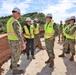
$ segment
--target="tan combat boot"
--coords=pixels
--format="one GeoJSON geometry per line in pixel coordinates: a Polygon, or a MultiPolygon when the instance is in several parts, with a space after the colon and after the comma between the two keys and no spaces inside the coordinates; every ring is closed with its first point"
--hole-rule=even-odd
{"type": "Polygon", "coordinates": [[[13,74],[20,74],[25,73],[23,72],[25,71],[21,70],[14,69],[13,72],[13,74]]]}
{"type": "Polygon", "coordinates": [[[44,62],[47,64],[50,62],[50,59],[49,58],[48,60],[44,62]]]}
{"type": "Polygon", "coordinates": [[[40,47],[39,49],[44,50],[44,47],[40,47]]]}
{"type": "Polygon", "coordinates": [[[64,51],[61,55],[58,56],[60,57],[65,57],[64,51]]]}
{"type": "Polygon", "coordinates": [[[74,55],[73,53],[70,59],[69,58],[70,61],[74,61],[74,55]]]}
{"type": "Polygon", "coordinates": [[[50,63],[49,67],[51,68],[54,67],[54,59],[50,59],[50,63]]]}

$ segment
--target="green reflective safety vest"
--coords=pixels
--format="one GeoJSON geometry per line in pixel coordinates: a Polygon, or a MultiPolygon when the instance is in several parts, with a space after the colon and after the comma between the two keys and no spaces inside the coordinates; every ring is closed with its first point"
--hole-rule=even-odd
{"type": "Polygon", "coordinates": [[[45,32],[44,36],[46,40],[47,39],[52,38],[55,32],[54,27],[53,29],[54,23],[55,22],[51,22],[48,24],[46,23],[44,27],[45,32]]]}
{"type": "Polygon", "coordinates": [[[74,36],[75,34],[75,41],[76,39],[76,30],[74,36]]]}
{"type": "Polygon", "coordinates": [[[6,27],[7,28],[8,40],[19,40],[16,34],[15,33],[15,32],[12,25],[15,21],[18,23],[19,27],[19,30],[22,34],[22,28],[19,22],[17,22],[19,21],[14,18],[12,16],[8,21],[6,27]]]}
{"type": "Polygon", "coordinates": [[[63,27],[63,33],[65,36],[64,32],[65,28],[69,25],[64,24],[63,27]]]}
{"type": "MultiPolygon", "coordinates": [[[[76,36],[76,30],[73,35],[75,38],[76,36]]],[[[74,25],[72,29],[75,27],[76,27],[76,25],[74,25]]]]}
{"type": "Polygon", "coordinates": [[[74,25],[74,26],[70,28],[70,25],[66,26],[63,32],[66,38],[69,39],[75,39],[76,33],[76,32],[72,35],[70,35],[66,33],[66,29],[69,29],[67,30],[72,31],[73,28],[76,27],[76,25],[74,25]]]}
{"type": "Polygon", "coordinates": [[[65,27],[65,24],[63,24],[62,27],[63,31],[65,27]]]}
{"type": "Polygon", "coordinates": [[[24,32],[24,37],[27,38],[31,39],[34,38],[34,26],[32,24],[30,27],[30,33],[26,25],[24,26],[25,34],[24,32]]]}
{"type": "Polygon", "coordinates": [[[60,29],[60,28],[59,24],[57,24],[58,28],[59,31],[60,29]]]}
{"type": "Polygon", "coordinates": [[[39,25],[38,23],[36,27],[34,27],[34,34],[39,34],[39,25]]]}

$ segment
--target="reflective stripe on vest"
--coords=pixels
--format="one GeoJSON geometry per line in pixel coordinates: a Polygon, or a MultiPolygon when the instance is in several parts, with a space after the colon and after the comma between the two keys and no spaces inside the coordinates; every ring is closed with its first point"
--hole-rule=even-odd
{"type": "Polygon", "coordinates": [[[15,18],[11,17],[8,21],[7,24],[7,28],[8,40],[19,40],[17,36],[14,31],[12,24],[16,21],[18,24],[19,26],[19,30],[22,34],[22,29],[20,24],[15,18]]]}
{"type": "Polygon", "coordinates": [[[53,29],[54,23],[55,22],[50,22],[47,27],[47,23],[46,23],[44,28],[45,32],[44,37],[46,38],[44,39],[52,38],[53,34],[54,36],[55,30],[53,29]]]}
{"type": "Polygon", "coordinates": [[[62,29],[63,31],[65,29],[65,25],[67,24],[63,24],[62,29]]]}
{"type": "Polygon", "coordinates": [[[65,33],[64,32],[66,27],[67,29],[68,24],[67,26],[66,23],[63,29],[63,34],[65,37],[65,33]]]}
{"type": "Polygon", "coordinates": [[[39,32],[39,24],[37,24],[36,29],[34,26],[34,34],[38,34],[39,32]]]}
{"type": "MultiPolygon", "coordinates": [[[[76,25],[74,25],[70,30],[71,32],[73,28],[76,27],[76,25]]],[[[72,36],[74,36],[75,38],[76,34],[76,30],[72,36]]]]}
{"type": "Polygon", "coordinates": [[[66,30],[67,29],[71,31],[72,31],[73,28],[76,27],[74,24],[74,26],[70,28],[70,25],[69,25],[65,28],[64,32],[64,36],[65,34],[66,38],[71,39],[75,39],[75,35],[76,31],[73,35],[70,35],[65,32],[66,30]]]}
{"type": "Polygon", "coordinates": [[[26,25],[24,27],[25,32],[24,35],[25,38],[30,38],[28,39],[33,38],[34,38],[34,26],[32,24],[30,27],[30,34],[29,31],[26,25]]]}
{"type": "Polygon", "coordinates": [[[45,35],[49,36],[53,36],[54,34],[53,33],[49,34],[51,33],[46,33],[45,31],[45,35]]]}

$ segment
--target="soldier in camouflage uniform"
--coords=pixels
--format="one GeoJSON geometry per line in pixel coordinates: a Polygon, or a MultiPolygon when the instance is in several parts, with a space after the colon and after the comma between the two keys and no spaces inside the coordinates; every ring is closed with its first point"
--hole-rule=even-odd
{"type": "Polygon", "coordinates": [[[54,44],[55,38],[58,34],[58,28],[56,24],[56,22],[55,24],[52,20],[52,14],[47,14],[46,17],[46,23],[44,28],[45,32],[44,36],[45,38],[46,51],[47,51],[49,58],[45,63],[50,63],[49,67],[53,67],[54,65],[54,57],[55,59],[54,50],[54,44]]]}
{"type": "MultiPolygon", "coordinates": [[[[63,31],[62,25],[63,27],[62,21],[60,21],[59,30],[59,37],[58,35],[59,39],[58,41],[60,42],[62,34],[62,29],[63,31]]],[[[63,36],[62,39],[63,41],[63,36]]]]}
{"type": "Polygon", "coordinates": [[[69,25],[69,19],[68,17],[65,21],[65,24],[63,26],[63,31],[62,29],[63,35],[63,42],[64,42],[66,38],[64,34],[64,31],[65,27],[69,25]]]}
{"type": "Polygon", "coordinates": [[[12,54],[11,57],[11,63],[10,68],[13,69],[13,74],[19,74],[23,73],[23,70],[19,70],[16,68],[20,65],[17,65],[18,62],[20,57],[21,51],[22,46],[24,50],[25,46],[22,35],[21,36],[22,30],[21,26],[17,19],[19,19],[20,15],[20,9],[16,7],[16,8],[13,9],[12,13],[13,13],[12,17],[8,20],[7,25],[7,30],[9,43],[11,50],[12,54]]]}
{"type": "MultiPolygon", "coordinates": [[[[64,36],[63,46],[63,48],[65,44],[66,46],[66,41],[66,37],[64,33],[65,28],[69,25],[69,19],[68,17],[65,21],[65,24],[63,26],[63,38],[64,36]]],[[[67,45],[68,45],[66,53],[69,53],[70,50],[69,45],[68,43],[67,45]]],[[[62,54],[58,56],[61,57],[62,57],[62,55],[62,54]]]]}
{"type": "Polygon", "coordinates": [[[70,24],[71,25],[69,25],[65,28],[64,33],[66,37],[66,39],[63,46],[63,53],[58,57],[65,57],[65,53],[67,52],[68,46],[68,44],[70,49],[71,55],[70,61],[74,61],[75,49],[75,38],[76,32],[75,34],[76,30],[76,25],[74,24],[75,22],[75,16],[72,16],[72,18],[71,16],[69,20],[70,24]]]}
{"type": "MultiPolygon", "coordinates": [[[[65,21],[65,24],[63,26],[63,44],[64,42],[63,46],[64,46],[66,39],[66,37],[64,33],[65,28],[69,25],[69,19],[68,17],[65,21]]],[[[70,47],[68,43],[68,48],[66,54],[69,54],[70,52],[70,47]]]]}
{"type": "Polygon", "coordinates": [[[40,49],[44,50],[41,43],[40,39],[39,30],[39,26],[38,22],[37,24],[38,20],[36,17],[34,20],[34,25],[33,23],[34,27],[34,36],[35,34],[34,43],[34,48],[38,47],[40,49]]]}

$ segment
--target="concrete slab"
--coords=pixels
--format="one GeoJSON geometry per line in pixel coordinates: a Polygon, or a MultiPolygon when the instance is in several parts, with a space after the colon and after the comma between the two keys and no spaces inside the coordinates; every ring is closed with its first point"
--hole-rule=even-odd
{"type": "MultiPolygon", "coordinates": [[[[55,57],[56,55],[55,60],[55,67],[53,68],[49,68],[49,64],[45,64],[45,62],[48,58],[46,50],[37,50],[35,51],[35,55],[36,59],[34,60],[32,60],[31,56],[29,61],[28,59],[27,61],[26,56],[26,55],[21,54],[23,55],[21,55],[19,63],[21,64],[19,68],[19,69],[23,69],[25,71],[24,75],[76,75],[76,55],[75,57],[75,61],[73,62],[69,61],[70,56],[68,53],[65,58],[59,58],[58,55],[60,55],[62,53],[63,45],[62,47],[62,42],[58,43],[58,38],[56,38],[55,43],[54,51],[55,53],[55,57]]],[[[9,69],[10,64],[10,60],[8,61],[1,67],[4,68],[4,73],[3,71],[2,75],[12,75],[12,70],[9,69]]],[[[43,46],[45,45],[45,40],[43,39],[41,39],[43,46]]]]}

